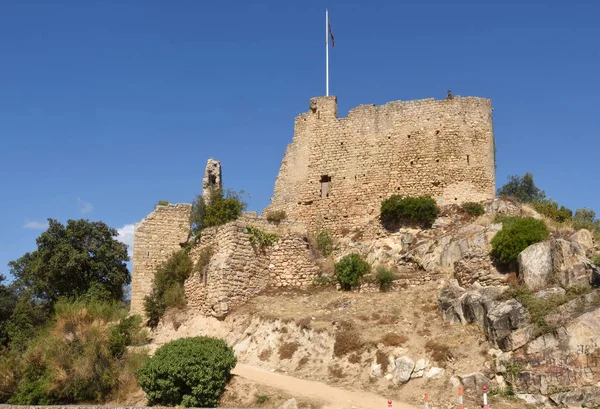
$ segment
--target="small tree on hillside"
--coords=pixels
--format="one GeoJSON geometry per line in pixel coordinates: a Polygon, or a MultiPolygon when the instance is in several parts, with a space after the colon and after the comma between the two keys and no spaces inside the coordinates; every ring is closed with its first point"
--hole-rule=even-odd
{"type": "Polygon", "coordinates": [[[190,223],[192,234],[197,237],[201,231],[207,227],[218,226],[237,219],[246,208],[247,204],[242,198],[244,191],[238,192],[229,189],[224,192],[220,189],[213,188],[206,199],[202,195],[198,195],[192,204],[192,209],[190,217],[190,223]]]}
{"type": "Polygon", "coordinates": [[[522,178],[517,175],[513,175],[509,176],[509,181],[497,191],[497,195],[500,196],[514,197],[518,201],[522,203],[530,203],[542,200],[546,197],[545,192],[537,187],[534,182],[533,176],[531,173],[527,172],[522,178]]]}

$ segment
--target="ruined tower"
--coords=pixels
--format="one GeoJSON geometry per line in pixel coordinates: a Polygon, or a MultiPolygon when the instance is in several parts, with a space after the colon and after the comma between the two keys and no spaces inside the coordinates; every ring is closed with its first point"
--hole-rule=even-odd
{"type": "Polygon", "coordinates": [[[212,158],[209,158],[205,169],[205,173],[202,184],[202,196],[207,199],[209,196],[212,189],[222,190],[222,178],[221,163],[217,161],[212,158]]]}

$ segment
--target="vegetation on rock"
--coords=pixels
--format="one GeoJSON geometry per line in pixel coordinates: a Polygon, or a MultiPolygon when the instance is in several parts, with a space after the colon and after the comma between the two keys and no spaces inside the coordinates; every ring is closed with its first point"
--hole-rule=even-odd
{"type": "Polygon", "coordinates": [[[510,218],[505,218],[503,222],[503,227],[494,237],[491,242],[492,246],[491,256],[499,263],[511,267],[515,267],[517,262],[517,257],[524,249],[533,244],[546,240],[549,235],[548,229],[543,221],[530,217],[514,217],[510,218]]]}
{"type": "Polygon", "coordinates": [[[497,195],[501,197],[503,196],[512,198],[521,203],[530,203],[545,199],[545,192],[537,187],[534,182],[533,175],[528,172],[522,177],[515,175],[511,175],[508,177],[509,181],[507,183],[497,190],[497,195]]]}
{"type": "Polygon", "coordinates": [[[286,219],[286,212],[282,210],[278,211],[272,211],[267,214],[267,221],[274,223],[278,223],[285,219],[286,219]]]}
{"type": "Polygon", "coordinates": [[[376,270],[375,280],[379,286],[380,291],[387,291],[390,289],[393,282],[395,278],[394,272],[390,269],[380,266],[376,270]]]}
{"type": "Polygon", "coordinates": [[[342,258],[339,262],[335,263],[335,275],[343,290],[348,290],[360,284],[361,277],[370,272],[370,266],[368,262],[366,262],[362,256],[356,253],[352,253],[342,258]]]}
{"type": "Polygon", "coordinates": [[[465,211],[473,216],[477,217],[482,215],[485,214],[485,210],[483,206],[479,203],[471,202],[466,202],[461,206],[465,211]]]}
{"type": "Polygon", "coordinates": [[[194,267],[194,265],[187,252],[183,249],[175,253],[166,261],[159,266],[155,272],[151,293],[144,298],[144,308],[147,318],[147,325],[154,329],[158,324],[160,319],[168,307],[179,308],[185,307],[186,303],[183,285],[186,279],[190,277],[194,267]]]}
{"type": "Polygon", "coordinates": [[[271,246],[279,240],[278,234],[265,232],[258,228],[254,226],[248,225],[246,228],[250,234],[249,239],[252,244],[257,245],[262,249],[267,246],[271,246]]]}
{"type": "Polygon", "coordinates": [[[209,337],[196,337],[192,338],[183,338],[167,343],[157,350],[154,356],[146,361],[138,371],[140,387],[146,392],[149,405],[196,407],[215,407],[230,377],[231,370],[235,367],[237,361],[233,350],[223,340],[209,337]]]}
{"type": "Polygon", "coordinates": [[[327,257],[333,252],[334,246],[334,241],[330,234],[326,231],[322,230],[323,231],[319,231],[316,237],[316,243],[317,247],[323,256],[327,257]]]}
{"type": "Polygon", "coordinates": [[[190,224],[193,236],[198,237],[201,231],[206,228],[225,224],[238,218],[247,206],[247,203],[243,201],[242,196],[244,192],[236,192],[232,190],[228,190],[224,193],[222,189],[217,189],[213,188],[210,192],[209,197],[205,199],[202,195],[198,195],[192,204],[192,209],[190,217],[190,224]]]}
{"type": "Polygon", "coordinates": [[[398,195],[393,195],[389,198],[381,201],[380,216],[381,220],[385,227],[392,228],[403,223],[425,227],[431,227],[438,215],[440,210],[433,198],[427,196],[409,197],[405,197],[398,195]]]}

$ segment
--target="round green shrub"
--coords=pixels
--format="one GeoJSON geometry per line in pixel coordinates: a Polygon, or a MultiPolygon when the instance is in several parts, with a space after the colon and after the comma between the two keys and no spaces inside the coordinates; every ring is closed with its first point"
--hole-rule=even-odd
{"type": "Polygon", "coordinates": [[[461,206],[465,211],[473,216],[477,217],[482,215],[485,214],[485,210],[483,206],[479,203],[471,202],[466,202],[461,206]]]}
{"type": "Polygon", "coordinates": [[[339,262],[335,264],[335,274],[343,290],[348,290],[359,284],[362,276],[370,272],[370,266],[358,253],[352,253],[342,258],[339,262]]]}
{"type": "Polygon", "coordinates": [[[501,264],[514,267],[516,264],[518,255],[526,248],[533,244],[546,240],[549,235],[547,227],[543,221],[530,217],[513,217],[506,219],[503,223],[503,227],[495,236],[492,240],[492,248],[491,255],[495,260],[501,264]]]}
{"type": "Polygon", "coordinates": [[[395,278],[395,274],[392,270],[380,266],[377,269],[375,279],[378,284],[381,291],[386,291],[390,289],[391,285],[395,278]]]}
{"type": "Polygon", "coordinates": [[[425,227],[431,227],[438,215],[440,210],[433,198],[427,196],[411,197],[405,197],[397,195],[393,195],[389,198],[382,201],[380,211],[380,217],[383,224],[387,227],[392,228],[401,223],[405,223],[419,225],[425,227]]]}
{"type": "Polygon", "coordinates": [[[140,387],[146,392],[149,405],[196,407],[216,407],[226,385],[237,362],[234,352],[223,340],[215,338],[202,336],[198,337],[179,339],[166,344],[157,350],[154,356],[146,361],[137,372],[140,387]]]}

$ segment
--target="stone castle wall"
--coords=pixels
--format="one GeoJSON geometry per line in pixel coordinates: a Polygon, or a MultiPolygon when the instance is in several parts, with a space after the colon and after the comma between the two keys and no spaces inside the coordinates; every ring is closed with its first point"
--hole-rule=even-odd
{"type": "Polygon", "coordinates": [[[338,118],[336,97],[311,98],[310,111],[296,117],[293,141],[286,150],[276,182],[271,203],[264,211],[285,210],[289,219],[307,222],[310,231],[324,229],[334,233],[359,227],[378,214],[381,201],[393,194],[414,195],[431,195],[441,204],[459,203],[494,198],[495,192],[494,146],[491,100],[471,97],[436,100],[432,99],[391,102],[381,106],[362,105],[350,111],[346,118],[338,118]]]}
{"type": "Polygon", "coordinates": [[[269,287],[306,286],[312,283],[319,270],[314,260],[305,235],[287,230],[286,227],[272,225],[263,220],[243,218],[220,227],[204,230],[200,240],[189,253],[192,259],[196,264],[207,246],[212,248],[212,256],[208,265],[204,271],[198,271],[186,281],[184,287],[188,306],[209,315],[219,316],[245,303],[248,299],[269,287]],[[250,243],[250,236],[245,228],[250,224],[263,230],[282,234],[274,245],[260,249],[250,243]]]}
{"type": "Polygon", "coordinates": [[[160,264],[168,259],[173,253],[181,248],[181,243],[186,243],[190,231],[189,220],[191,209],[191,204],[171,204],[167,205],[159,205],[143,220],[135,225],[132,267],[131,314],[143,314],[144,297],[150,293],[155,270],[160,264]]]}

